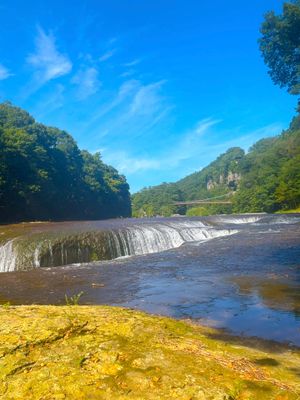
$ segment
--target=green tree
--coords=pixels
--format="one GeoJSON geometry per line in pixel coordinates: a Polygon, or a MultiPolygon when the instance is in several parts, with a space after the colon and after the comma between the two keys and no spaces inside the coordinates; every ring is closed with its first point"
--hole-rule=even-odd
{"type": "Polygon", "coordinates": [[[286,87],[291,94],[300,94],[300,0],[284,3],[282,15],[275,15],[274,11],[268,12],[265,16],[265,20],[261,27],[261,31],[262,37],[259,39],[260,47],[264,60],[269,69],[269,73],[273,81],[281,87],[286,87]]]}
{"type": "Polygon", "coordinates": [[[300,131],[299,126],[300,116],[293,119],[289,129],[278,136],[273,138],[262,139],[252,146],[240,165],[240,170],[242,177],[240,184],[239,189],[234,197],[234,211],[239,212],[273,212],[283,208],[293,208],[299,204],[299,194],[300,178],[299,174],[300,168],[299,158],[300,152],[300,131]]]}
{"type": "Polygon", "coordinates": [[[204,207],[192,207],[187,210],[186,215],[189,216],[193,217],[194,216],[206,216],[210,215],[210,213],[208,209],[204,207]]]}
{"type": "Polygon", "coordinates": [[[278,202],[282,205],[283,209],[292,209],[297,207],[300,203],[300,154],[295,157],[291,159],[283,165],[281,172],[279,176],[279,184],[276,190],[276,198],[278,202]]]}
{"type": "Polygon", "coordinates": [[[93,154],[80,150],[71,135],[64,131],[37,123],[27,112],[7,102],[0,104],[0,222],[33,220],[64,219],[94,219],[107,218],[131,215],[131,209],[129,187],[124,176],[120,175],[114,168],[103,163],[99,154],[93,154]]]}

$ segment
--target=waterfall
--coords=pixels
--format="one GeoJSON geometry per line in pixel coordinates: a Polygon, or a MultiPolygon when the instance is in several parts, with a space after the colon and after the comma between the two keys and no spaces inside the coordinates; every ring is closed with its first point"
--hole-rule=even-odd
{"type": "Polygon", "coordinates": [[[259,221],[263,218],[263,215],[260,216],[256,215],[244,215],[240,216],[239,215],[235,216],[229,216],[231,217],[223,216],[219,216],[215,217],[215,221],[218,222],[232,224],[244,224],[255,223],[259,221]]]}
{"type": "Polygon", "coordinates": [[[34,268],[60,266],[75,263],[114,259],[120,257],[155,253],[176,248],[187,242],[191,242],[207,240],[220,236],[234,234],[238,230],[218,229],[199,220],[175,220],[134,222],[130,220],[128,225],[120,224],[112,227],[93,230],[85,230],[78,232],[68,228],[64,231],[50,229],[49,232],[24,234],[0,246],[0,272],[5,272],[19,270],[26,270],[34,268]]]}
{"type": "Polygon", "coordinates": [[[15,270],[16,262],[16,258],[17,256],[14,250],[14,239],[13,239],[0,246],[0,272],[6,272],[13,271],[15,270]]]}
{"type": "Polygon", "coordinates": [[[190,242],[208,240],[216,237],[230,235],[238,232],[237,230],[217,229],[205,225],[200,221],[183,221],[185,222],[167,223],[158,223],[151,225],[136,225],[115,231],[111,231],[110,243],[111,251],[115,256],[114,258],[125,256],[149,254],[180,247],[183,243],[190,242]]]}

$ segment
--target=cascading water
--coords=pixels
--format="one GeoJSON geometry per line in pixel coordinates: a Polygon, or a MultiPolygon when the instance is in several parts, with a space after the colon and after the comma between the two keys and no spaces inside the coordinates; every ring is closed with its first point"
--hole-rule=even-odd
{"type": "Polygon", "coordinates": [[[240,216],[219,216],[215,217],[216,222],[226,223],[233,224],[244,224],[255,223],[259,221],[263,218],[264,214],[260,215],[262,216],[254,215],[243,215],[242,219],[240,216]]]}
{"type": "Polygon", "coordinates": [[[67,230],[63,231],[53,231],[23,235],[8,241],[0,247],[0,271],[5,272],[17,270],[25,270],[40,267],[47,267],[60,266],[69,264],[112,259],[124,256],[140,255],[154,253],[176,248],[187,242],[201,241],[211,239],[215,237],[233,234],[238,230],[218,229],[201,221],[183,220],[165,220],[160,222],[150,221],[139,223],[135,222],[118,228],[91,230],[76,232],[67,230]]]}
{"type": "Polygon", "coordinates": [[[13,239],[0,246],[0,272],[6,272],[13,271],[15,270],[16,262],[16,256],[17,256],[14,250],[14,241],[13,239]]]}
{"type": "Polygon", "coordinates": [[[214,229],[216,228],[206,226],[200,222],[191,222],[190,224],[177,222],[176,224],[156,224],[153,226],[135,226],[116,232],[118,233],[112,232],[113,244],[114,250],[118,257],[123,256],[149,254],[163,251],[178,247],[186,242],[199,241],[211,239],[219,236],[223,236],[233,234],[237,232],[237,230],[214,229]]]}
{"type": "Polygon", "coordinates": [[[0,272],[7,272],[19,270],[26,270],[41,267],[52,267],[70,264],[113,259],[124,256],[141,255],[159,252],[176,248],[188,242],[199,242],[219,237],[233,234],[242,229],[245,224],[257,225],[263,224],[283,224],[287,221],[294,223],[299,222],[299,217],[261,214],[252,215],[231,215],[204,217],[200,219],[181,218],[137,220],[133,219],[105,221],[93,221],[31,224],[24,224],[13,226],[0,227],[0,272]]]}

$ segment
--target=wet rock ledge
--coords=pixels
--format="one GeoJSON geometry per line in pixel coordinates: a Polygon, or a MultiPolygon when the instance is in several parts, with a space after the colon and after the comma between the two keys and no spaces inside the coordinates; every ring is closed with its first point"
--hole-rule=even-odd
{"type": "Polygon", "coordinates": [[[218,331],[163,317],[156,317],[132,310],[101,306],[73,306],[1,306],[0,311],[0,397],[7,400],[30,399],[143,399],[244,399],[297,399],[300,393],[300,351],[282,345],[231,337],[218,331]]]}

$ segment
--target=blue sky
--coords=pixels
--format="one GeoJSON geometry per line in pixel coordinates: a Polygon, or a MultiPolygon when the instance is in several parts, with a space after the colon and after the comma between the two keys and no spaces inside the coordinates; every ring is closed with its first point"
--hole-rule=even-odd
{"type": "Polygon", "coordinates": [[[247,150],[259,138],[275,135],[288,126],[290,120],[295,113],[296,99],[272,83],[258,49],[259,28],[265,12],[272,9],[280,13],[282,5],[281,0],[209,0],[56,0],[32,1],[0,0],[0,101],[8,100],[26,109],[39,121],[65,130],[72,134],[80,146],[93,152],[100,151],[104,161],[113,165],[126,176],[133,192],[143,187],[176,180],[205,166],[229,147],[240,146],[247,150]]]}

